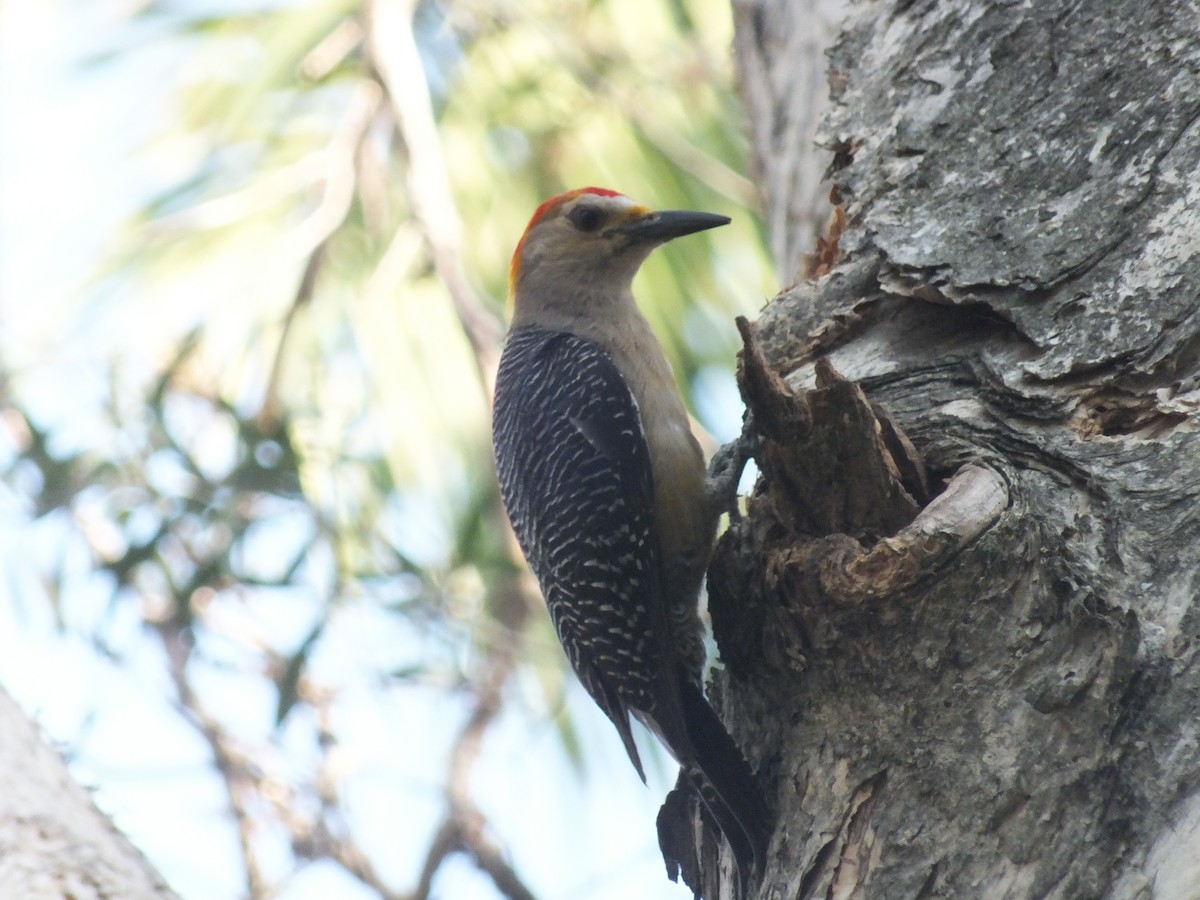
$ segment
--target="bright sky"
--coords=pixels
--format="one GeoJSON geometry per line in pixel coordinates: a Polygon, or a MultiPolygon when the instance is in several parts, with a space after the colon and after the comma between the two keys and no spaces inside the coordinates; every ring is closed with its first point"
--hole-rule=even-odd
{"type": "MultiPolygon", "coordinates": [[[[87,289],[121,221],[171,175],[171,161],[133,152],[169,112],[165,99],[180,52],[132,31],[125,16],[134,0],[0,0],[0,353],[5,367],[24,373],[17,387],[38,411],[42,425],[56,424],[66,440],[87,444],[89,412],[106,389],[97,365],[115,347],[137,347],[141,324],[110,313],[120,299],[87,289]],[[87,65],[86,59],[116,52],[109,61],[87,65]]],[[[65,620],[82,624],[62,633],[35,572],[55,565],[65,524],[51,515],[29,528],[7,492],[0,492],[0,681],[68,752],[76,775],[186,899],[220,900],[241,896],[243,878],[223,790],[202,740],[171,710],[171,692],[155,642],[143,640],[136,615],[117,615],[105,631],[129,656],[117,667],[78,635],[107,615],[110,589],[90,575],[82,555],[65,566],[73,574],[61,599],[65,620]]],[[[689,891],[667,883],[654,844],[654,816],[672,774],[662,765],[646,790],[629,766],[611,728],[578,689],[568,700],[588,713],[577,715],[586,745],[607,748],[590,756],[589,791],[569,769],[548,719],[511,711],[494,727],[476,784],[479,801],[510,846],[517,868],[541,897],[580,900],[689,897],[689,891]]],[[[410,887],[439,813],[446,746],[464,714],[439,692],[380,695],[371,679],[404,651],[421,652],[391,618],[365,606],[344,615],[339,626],[355,657],[318,659],[328,678],[345,686],[341,728],[356,776],[350,795],[356,819],[383,872],[400,889],[410,887]]],[[[199,677],[199,686],[252,734],[269,718],[275,697],[209,673],[199,677]]],[[[371,896],[332,866],[315,866],[293,881],[285,899],[371,896]]],[[[495,890],[467,862],[449,863],[434,893],[453,900],[496,897],[495,890]]],[[[255,623],[275,634],[301,633],[313,613],[291,599],[255,623]]],[[[189,300],[165,296],[164,306],[189,300]]],[[[0,463],[12,451],[0,444],[0,463]]]]}

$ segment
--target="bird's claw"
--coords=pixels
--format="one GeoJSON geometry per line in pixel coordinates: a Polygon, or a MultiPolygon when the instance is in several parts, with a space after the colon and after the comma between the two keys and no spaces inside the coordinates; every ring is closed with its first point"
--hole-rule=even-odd
{"type": "Polygon", "coordinates": [[[755,427],[752,414],[748,409],[743,416],[743,426],[740,435],[732,441],[721,446],[714,454],[709,465],[707,479],[707,492],[716,517],[727,511],[733,519],[741,518],[738,506],[738,488],[746,463],[760,451],[762,440],[755,427]]]}

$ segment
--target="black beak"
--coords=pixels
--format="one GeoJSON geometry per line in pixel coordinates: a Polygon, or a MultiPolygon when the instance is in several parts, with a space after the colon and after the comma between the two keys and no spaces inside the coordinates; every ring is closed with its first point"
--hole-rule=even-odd
{"type": "Polygon", "coordinates": [[[618,230],[632,242],[664,241],[727,224],[731,221],[729,217],[710,213],[682,210],[667,210],[654,212],[642,218],[622,226],[618,230]]]}

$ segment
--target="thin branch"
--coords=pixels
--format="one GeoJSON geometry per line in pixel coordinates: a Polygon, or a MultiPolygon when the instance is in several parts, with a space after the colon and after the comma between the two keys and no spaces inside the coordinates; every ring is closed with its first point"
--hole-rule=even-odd
{"type": "Polygon", "coordinates": [[[312,299],[317,278],[324,262],[328,241],[345,221],[352,205],[356,181],[356,166],[359,150],[381,101],[381,93],[376,83],[367,81],[362,83],[352,96],[347,113],[326,150],[327,167],[322,198],[317,208],[298,228],[298,241],[302,247],[307,247],[305,265],[293,300],[285,316],[258,418],[260,427],[266,428],[278,418],[278,391],[286,349],[296,316],[312,299]]]}
{"type": "Polygon", "coordinates": [[[503,692],[520,653],[532,603],[521,577],[517,575],[506,578],[495,594],[497,605],[496,618],[507,634],[490,645],[484,659],[472,679],[477,704],[457,737],[451,752],[446,791],[448,811],[429,848],[418,884],[404,900],[427,900],[434,876],[444,859],[455,851],[466,853],[480,870],[488,874],[499,891],[512,900],[533,900],[533,895],[504,857],[503,851],[490,836],[486,818],[470,797],[471,779],[488,729],[502,708],[503,692]]]}
{"type": "Polygon", "coordinates": [[[314,152],[253,180],[246,186],[171,214],[162,215],[146,225],[141,233],[143,241],[175,239],[179,234],[213,230],[230,226],[289,198],[320,179],[325,171],[320,152],[314,152]]]}
{"type": "Polygon", "coordinates": [[[479,868],[489,875],[498,889],[513,900],[532,900],[532,894],[504,858],[498,846],[488,837],[486,819],[470,798],[470,780],[481,750],[486,732],[501,710],[504,689],[514,669],[521,648],[531,606],[520,577],[515,575],[504,578],[495,595],[497,605],[496,616],[498,623],[509,631],[509,639],[496,641],[490,645],[484,662],[475,678],[477,701],[475,710],[461,732],[452,751],[447,791],[452,813],[458,825],[463,846],[479,868]]]}
{"type": "Polygon", "coordinates": [[[187,678],[186,668],[192,652],[192,636],[190,630],[180,624],[176,618],[154,623],[168,658],[168,667],[180,705],[189,715],[189,719],[208,745],[225,786],[236,825],[246,873],[248,898],[264,898],[273,893],[257,863],[253,844],[255,824],[247,802],[247,795],[251,789],[250,765],[233,751],[221,725],[204,711],[187,678]]]}
{"type": "Polygon", "coordinates": [[[412,892],[404,896],[403,900],[429,900],[433,879],[444,860],[459,848],[458,831],[452,818],[447,818],[441,824],[427,853],[417,885],[412,892]]]}
{"type": "Polygon", "coordinates": [[[631,118],[638,129],[676,166],[717,192],[748,208],[757,208],[761,203],[761,198],[753,181],[695,145],[656,119],[650,112],[631,101],[629,105],[631,118]]]}
{"type": "Polygon", "coordinates": [[[502,338],[502,326],[482,302],[466,274],[460,253],[462,226],[446,170],[428,85],[412,29],[415,0],[370,0],[367,49],[396,116],[398,129],[408,155],[408,185],[413,213],[429,247],[435,269],[448,290],[456,312],[473,349],[489,398],[492,391],[502,338]]]}
{"type": "Polygon", "coordinates": [[[299,73],[309,80],[316,82],[330,75],[363,41],[364,35],[361,23],[354,18],[348,17],[327,34],[301,61],[298,67],[299,73]]]}
{"type": "MultiPolygon", "coordinates": [[[[261,801],[269,806],[289,835],[292,849],[298,858],[313,860],[329,858],[341,865],[346,871],[386,900],[400,900],[400,896],[388,887],[369,859],[354,842],[334,833],[329,823],[342,810],[335,780],[323,773],[318,777],[321,815],[309,816],[299,812],[303,807],[295,789],[284,780],[269,775],[261,758],[254,758],[239,750],[221,723],[205,710],[187,680],[186,667],[191,654],[190,633],[175,622],[163,622],[156,625],[168,656],[170,673],[182,708],[187,712],[189,720],[209,745],[216,767],[224,781],[237,827],[247,874],[247,890],[249,898],[267,898],[276,892],[257,865],[253,842],[256,824],[250,808],[251,801],[261,801]]],[[[322,730],[322,744],[328,752],[334,742],[328,729],[330,693],[304,683],[301,692],[317,714],[322,730]]],[[[326,752],[324,763],[328,766],[330,754],[326,752]]]]}
{"type": "Polygon", "coordinates": [[[402,896],[387,886],[376,868],[357,843],[335,833],[330,823],[336,819],[343,823],[343,806],[338,788],[338,778],[331,772],[337,741],[332,725],[332,692],[318,687],[307,679],[301,679],[299,693],[314,711],[317,720],[319,745],[325,750],[317,780],[317,793],[321,802],[321,812],[306,834],[299,830],[293,830],[293,848],[298,855],[313,859],[330,857],[365,885],[372,888],[385,900],[402,900],[402,896]],[[306,838],[312,846],[303,845],[306,838]]]}

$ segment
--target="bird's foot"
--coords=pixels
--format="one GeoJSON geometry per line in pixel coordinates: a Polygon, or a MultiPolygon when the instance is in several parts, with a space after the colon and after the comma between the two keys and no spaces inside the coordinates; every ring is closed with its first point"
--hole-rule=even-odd
{"type": "Polygon", "coordinates": [[[738,503],[738,488],[746,463],[761,450],[762,440],[755,426],[752,413],[748,410],[744,413],[742,431],[738,437],[717,449],[710,462],[706,483],[707,494],[715,517],[727,511],[733,519],[741,518],[738,503]]]}

